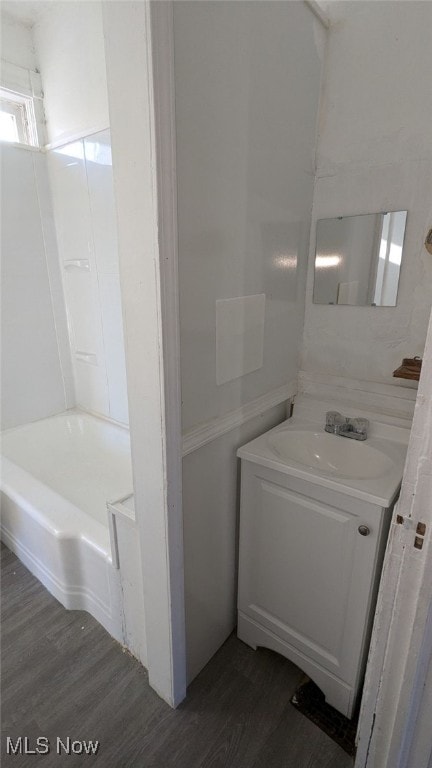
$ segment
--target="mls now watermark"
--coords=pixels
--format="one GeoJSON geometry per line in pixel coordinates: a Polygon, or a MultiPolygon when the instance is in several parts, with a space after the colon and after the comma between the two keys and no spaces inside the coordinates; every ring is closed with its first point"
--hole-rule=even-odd
{"type": "Polygon", "coordinates": [[[93,755],[97,754],[100,746],[99,741],[87,740],[75,740],[68,736],[64,739],[57,737],[53,745],[49,738],[44,736],[37,737],[33,742],[27,737],[20,736],[16,739],[6,736],[6,753],[9,755],[42,755],[54,752],[57,754],[75,755],[80,754],[93,755]]]}

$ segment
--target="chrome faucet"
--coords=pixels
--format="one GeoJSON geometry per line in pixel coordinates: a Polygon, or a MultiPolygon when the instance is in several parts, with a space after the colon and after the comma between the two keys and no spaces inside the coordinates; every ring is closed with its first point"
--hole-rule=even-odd
{"type": "Polygon", "coordinates": [[[344,417],[342,414],[336,411],[328,411],[326,414],[326,418],[325,431],[337,435],[361,441],[366,440],[369,426],[369,422],[368,419],[359,417],[353,418],[344,417]]]}

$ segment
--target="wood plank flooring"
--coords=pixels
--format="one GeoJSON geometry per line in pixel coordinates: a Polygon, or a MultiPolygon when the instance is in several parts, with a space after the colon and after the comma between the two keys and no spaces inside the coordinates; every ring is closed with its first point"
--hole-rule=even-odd
{"type": "Polygon", "coordinates": [[[148,686],[146,671],[110,637],[91,616],[85,613],[65,610],[26,569],[12,553],[2,545],[2,765],[20,768],[41,763],[45,766],[92,766],[110,768],[352,768],[353,761],[323,733],[290,705],[289,700],[303,674],[296,667],[272,652],[264,650],[253,651],[233,636],[225,644],[189,688],[187,700],[174,712],[148,686]],[[48,736],[52,750],[46,755],[6,755],[6,737],[29,736],[31,749],[37,736],[48,736]],[[65,742],[68,736],[76,740],[97,740],[101,743],[96,755],[57,755],[56,740],[58,736],[65,742]]]}

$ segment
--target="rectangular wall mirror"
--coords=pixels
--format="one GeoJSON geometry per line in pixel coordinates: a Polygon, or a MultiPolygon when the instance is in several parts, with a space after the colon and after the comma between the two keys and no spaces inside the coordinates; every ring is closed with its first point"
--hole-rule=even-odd
{"type": "Polygon", "coordinates": [[[396,306],[405,230],[407,211],[380,213],[317,220],[313,302],[317,304],[368,306],[396,306]]]}

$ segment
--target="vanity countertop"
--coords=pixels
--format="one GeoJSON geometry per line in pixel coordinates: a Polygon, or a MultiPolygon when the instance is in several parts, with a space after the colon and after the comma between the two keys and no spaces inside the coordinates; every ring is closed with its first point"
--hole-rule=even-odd
{"type": "Polygon", "coordinates": [[[240,448],[237,453],[240,458],[345,494],[385,508],[390,506],[398,492],[403,474],[409,435],[409,429],[371,421],[368,439],[362,442],[324,432],[325,415],[322,421],[309,420],[296,415],[240,448]]]}

